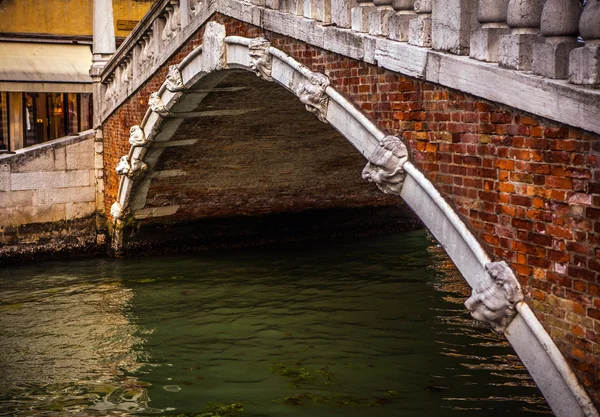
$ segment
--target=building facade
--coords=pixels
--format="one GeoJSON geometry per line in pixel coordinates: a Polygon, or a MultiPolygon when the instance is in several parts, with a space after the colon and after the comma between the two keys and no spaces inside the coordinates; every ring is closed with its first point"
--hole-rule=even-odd
{"type": "MultiPolygon", "coordinates": [[[[89,73],[92,62],[92,25],[93,2],[85,0],[51,0],[42,2],[7,0],[1,0],[0,5],[0,152],[13,151],[84,131],[92,127],[92,80],[89,73]]],[[[151,4],[152,0],[114,0],[114,25],[118,43],[123,40],[146,12],[151,4]]]]}

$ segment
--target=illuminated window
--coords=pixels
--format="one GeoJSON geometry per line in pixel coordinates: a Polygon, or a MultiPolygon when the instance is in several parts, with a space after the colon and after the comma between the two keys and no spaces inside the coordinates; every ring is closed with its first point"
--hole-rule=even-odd
{"type": "Polygon", "coordinates": [[[9,115],[8,111],[9,107],[8,102],[8,94],[5,92],[1,92],[0,95],[0,152],[8,150],[9,146],[9,115]]]}

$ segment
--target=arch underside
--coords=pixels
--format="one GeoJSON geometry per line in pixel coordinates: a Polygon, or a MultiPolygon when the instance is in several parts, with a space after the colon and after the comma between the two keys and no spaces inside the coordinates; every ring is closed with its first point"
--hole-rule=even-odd
{"type": "MultiPolygon", "coordinates": [[[[360,232],[367,228],[404,228],[418,223],[398,197],[383,194],[374,187],[366,186],[360,175],[364,160],[334,128],[321,122],[302,105],[291,92],[250,72],[238,69],[227,69],[202,78],[185,92],[162,122],[163,129],[172,132],[166,140],[157,141],[147,149],[144,159],[147,169],[146,174],[132,188],[128,205],[134,234],[124,233],[123,250],[128,252],[169,240],[174,243],[208,245],[210,241],[227,238],[228,233],[238,240],[259,238],[253,231],[257,229],[262,234],[276,233],[277,223],[286,221],[288,233],[309,233],[314,234],[360,232]],[[228,223],[237,225],[230,232],[223,226],[228,223]],[[386,214],[382,216],[368,215],[375,211],[386,214]],[[166,237],[164,227],[170,228],[166,237]],[[193,243],[191,236],[199,236],[193,243]],[[311,217],[312,224],[306,224],[311,217]]],[[[289,235],[286,240],[300,237],[289,235]]]]}
{"type": "Polygon", "coordinates": [[[115,221],[113,242],[118,250],[123,244],[123,228],[130,219],[152,223],[155,219],[168,217],[174,221],[218,215],[220,210],[268,212],[269,186],[278,191],[278,204],[295,206],[285,193],[294,194],[303,205],[318,208],[335,207],[340,202],[335,192],[324,199],[322,191],[332,184],[333,179],[349,184],[356,205],[376,201],[383,206],[394,202],[399,194],[443,246],[473,290],[473,296],[466,302],[474,317],[489,322],[496,330],[505,333],[557,416],[599,416],[591,402],[552,340],[524,302],[520,287],[513,273],[504,262],[493,262],[459,217],[421,172],[409,161],[405,146],[396,138],[387,136],[332,87],[325,76],[311,71],[261,39],[226,37],[224,26],[211,22],[206,27],[203,46],[193,51],[170,73],[138,129],[132,128],[131,147],[121,179],[118,199],[111,210],[115,221]],[[352,174],[363,158],[368,159],[363,175],[392,197],[373,196],[374,186],[361,185],[360,173],[352,174]],[[300,178],[291,161],[306,156],[304,176],[300,178]],[[349,155],[337,141],[341,135],[359,152],[349,155]],[[258,90],[262,99],[258,102],[247,98],[258,90]],[[236,194],[242,203],[226,200],[236,194]],[[274,122],[265,127],[262,115],[274,122]],[[306,148],[318,148],[316,152],[303,153],[306,148]],[[314,124],[317,118],[331,126],[314,124]],[[196,162],[202,169],[188,170],[196,162]],[[230,195],[210,191],[226,190],[230,195]],[[173,191],[174,182],[181,192],[173,191]],[[257,199],[250,198],[249,189],[257,199]]]}

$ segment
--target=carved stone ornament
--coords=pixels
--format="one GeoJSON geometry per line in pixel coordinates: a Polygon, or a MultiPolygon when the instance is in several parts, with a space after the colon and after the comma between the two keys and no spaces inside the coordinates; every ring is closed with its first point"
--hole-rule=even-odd
{"type": "Polygon", "coordinates": [[[129,161],[128,156],[122,156],[119,163],[116,167],[116,173],[119,175],[127,175],[131,171],[131,167],[129,161]]]}
{"type": "Polygon", "coordinates": [[[326,122],[328,99],[328,97],[325,92],[330,83],[328,77],[323,74],[318,73],[314,73],[306,81],[302,83],[297,92],[297,95],[308,111],[314,113],[322,122],[326,122]]]}
{"type": "Polygon", "coordinates": [[[129,143],[130,143],[132,147],[137,147],[144,146],[148,143],[147,142],[145,135],[143,131],[138,124],[130,128],[130,134],[129,143]]]}
{"type": "Polygon", "coordinates": [[[138,158],[133,158],[133,162],[130,163],[128,156],[122,156],[120,161],[116,168],[116,172],[120,175],[125,175],[130,178],[134,179],[139,177],[147,171],[147,165],[143,161],[138,158]]]}
{"type": "Polygon", "coordinates": [[[523,300],[523,294],[519,283],[512,271],[504,261],[488,263],[485,268],[493,280],[493,285],[489,287],[482,286],[478,288],[474,288],[471,296],[465,302],[466,308],[470,311],[473,318],[489,323],[497,333],[503,333],[510,322],[516,313],[516,304],[523,300]]]}
{"type": "Polygon", "coordinates": [[[177,65],[170,65],[168,74],[166,78],[166,89],[172,92],[177,92],[182,91],[186,89],[185,85],[184,85],[182,77],[177,65]]]}
{"type": "Polygon", "coordinates": [[[162,101],[158,93],[159,92],[155,92],[150,95],[148,104],[149,104],[150,109],[154,112],[164,117],[168,115],[169,111],[165,106],[162,101]]]}
{"type": "Polygon", "coordinates": [[[114,219],[122,219],[124,215],[124,211],[123,208],[119,202],[115,202],[111,207],[110,211],[111,215],[114,219]]]}
{"type": "Polygon", "coordinates": [[[387,194],[400,194],[405,178],[405,172],[403,168],[404,163],[408,161],[408,151],[406,147],[398,137],[392,136],[386,136],[381,141],[378,147],[369,158],[369,161],[362,172],[362,178],[370,182],[374,182],[381,191],[387,194]]]}
{"type": "Polygon", "coordinates": [[[271,44],[266,38],[256,38],[251,41],[248,47],[250,59],[250,67],[259,77],[269,81],[273,80],[271,76],[272,66],[272,57],[268,50],[271,44]]]}

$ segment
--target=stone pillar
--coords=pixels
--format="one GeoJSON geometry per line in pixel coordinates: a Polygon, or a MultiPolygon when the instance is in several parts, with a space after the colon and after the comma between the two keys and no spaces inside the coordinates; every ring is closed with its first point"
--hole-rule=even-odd
{"type": "Polygon", "coordinates": [[[394,13],[392,6],[393,0],[374,0],[373,2],[376,7],[376,10],[369,12],[369,33],[374,35],[383,36],[387,36],[389,32],[389,27],[388,25],[390,16],[394,13]]]}
{"type": "Polygon", "coordinates": [[[409,25],[409,30],[408,43],[414,45],[424,47],[431,47],[432,41],[431,42],[432,24],[432,0],[414,0],[414,10],[417,16],[410,20],[409,25]]]}
{"type": "Polygon", "coordinates": [[[93,84],[93,127],[97,128],[100,124],[101,101],[104,97],[100,75],[105,65],[116,50],[112,0],[94,0],[93,9],[93,48],[92,65],[90,69],[90,74],[93,84]]]}
{"type": "Polygon", "coordinates": [[[344,28],[350,28],[352,24],[351,15],[351,9],[357,5],[356,0],[331,0],[331,7],[332,23],[339,27],[344,28]]]}
{"type": "Polygon", "coordinates": [[[533,52],[532,48],[533,44],[538,43],[542,41],[539,31],[543,4],[544,0],[510,0],[508,6],[507,21],[508,25],[511,29],[511,34],[507,35],[501,36],[499,45],[498,60],[501,66],[518,70],[531,70],[533,52]]]}
{"type": "Polygon", "coordinates": [[[510,34],[510,29],[506,23],[507,17],[507,11],[509,0],[478,0],[477,19],[482,26],[471,35],[470,48],[470,57],[481,61],[494,62],[498,62],[498,46],[501,36],[510,34]]]}
{"type": "Polygon", "coordinates": [[[102,58],[110,57],[114,53],[116,49],[114,25],[113,10],[112,0],[93,0],[93,50],[94,58],[97,58],[96,55],[102,56],[102,58]]]}
{"type": "Polygon", "coordinates": [[[391,39],[406,42],[408,41],[409,29],[409,21],[417,16],[414,10],[414,0],[393,0],[392,6],[395,13],[389,17],[389,32],[388,37],[391,39]]]}
{"type": "Polygon", "coordinates": [[[436,50],[445,51],[455,54],[462,55],[469,55],[471,25],[476,7],[476,0],[436,0],[433,2],[432,15],[432,48],[436,50]]]}
{"type": "Polygon", "coordinates": [[[353,31],[362,32],[368,32],[369,28],[369,13],[377,10],[372,0],[356,0],[358,6],[351,8],[352,28],[353,31]]]}
{"type": "Polygon", "coordinates": [[[546,0],[542,11],[540,31],[543,36],[543,43],[533,44],[533,51],[532,72],[548,78],[559,79],[568,79],[568,72],[569,56],[572,50],[576,48],[578,44],[577,40],[579,19],[581,12],[580,0],[546,0]]]}
{"type": "Polygon", "coordinates": [[[587,4],[583,9],[579,23],[579,31],[581,36],[585,42],[585,46],[573,50],[570,55],[569,64],[569,82],[575,84],[596,88],[600,88],[600,0],[589,0],[587,4]]]}

